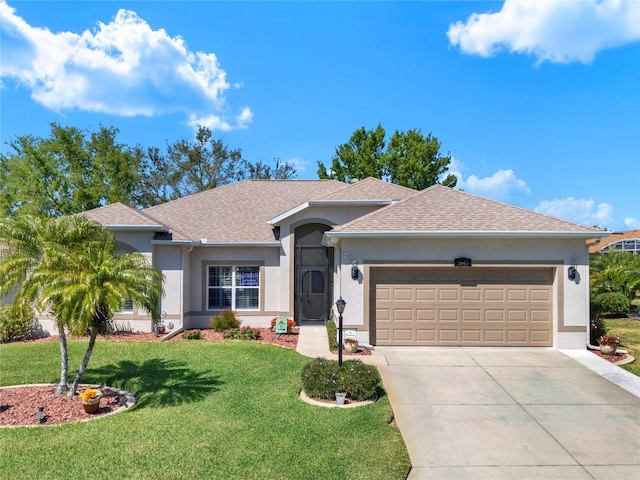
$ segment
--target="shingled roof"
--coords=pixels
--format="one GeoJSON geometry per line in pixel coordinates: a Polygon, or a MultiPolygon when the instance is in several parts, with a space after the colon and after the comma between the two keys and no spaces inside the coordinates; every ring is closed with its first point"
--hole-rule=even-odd
{"type": "Polygon", "coordinates": [[[480,197],[439,185],[434,185],[407,199],[362,217],[326,233],[326,237],[341,237],[377,234],[381,235],[410,234],[453,236],[460,235],[519,235],[536,234],[595,237],[605,233],[598,229],[581,225],[480,197]]]}
{"type": "Polygon", "coordinates": [[[114,227],[143,227],[156,228],[160,229],[165,228],[160,222],[153,219],[146,215],[142,212],[118,202],[116,203],[86,211],[81,214],[105,226],[114,227]]]}
{"type": "Polygon", "coordinates": [[[344,183],[332,180],[283,180],[279,181],[267,180],[245,180],[179,199],[143,210],[144,214],[180,231],[185,237],[195,242],[205,238],[207,243],[237,244],[275,242],[274,234],[268,220],[307,201],[339,190],[345,187],[344,183]]]}

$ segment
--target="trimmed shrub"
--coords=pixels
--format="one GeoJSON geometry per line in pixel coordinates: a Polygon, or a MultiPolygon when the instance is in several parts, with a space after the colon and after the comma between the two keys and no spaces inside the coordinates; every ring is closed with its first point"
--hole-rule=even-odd
{"type": "Polygon", "coordinates": [[[37,329],[38,324],[34,317],[33,312],[28,306],[22,307],[11,304],[7,304],[0,307],[0,342],[5,343],[7,342],[18,341],[33,337],[37,329]]]}
{"type": "Polygon", "coordinates": [[[591,321],[590,340],[590,345],[597,345],[599,338],[606,335],[607,331],[606,326],[604,320],[599,317],[595,317],[595,319],[591,321]]]}
{"type": "Polygon", "coordinates": [[[212,317],[211,322],[211,328],[218,332],[232,329],[236,329],[240,327],[240,322],[236,318],[234,312],[230,310],[226,310],[216,316],[212,317]]]}
{"type": "Polygon", "coordinates": [[[375,397],[381,382],[380,376],[376,367],[364,364],[359,360],[344,361],[340,368],[337,361],[318,358],[305,365],[302,371],[302,388],[308,396],[328,400],[334,400],[336,392],[345,392],[347,397],[355,401],[361,401],[371,399],[375,397]]]}
{"type": "Polygon", "coordinates": [[[630,303],[623,293],[615,292],[608,292],[596,295],[592,303],[592,311],[595,311],[597,316],[603,315],[612,316],[624,316],[626,317],[629,311],[630,303]]]}
{"type": "Polygon", "coordinates": [[[182,334],[182,338],[186,340],[197,340],[204,339],[200,330],[191,330],[189,331],[184,331],[182,334]]]}
{"type": "Polygon", "coordinates": [[[329,346],[329,351],[333,351],[338,349],[337,334],[337,327],[335,321],[329,320],[326,324],[329,346]]]}
{"type": "Polygon", "coordinates": [[[225,332],[224,337],[226,339],[253,340],[259,338],[259,331],[250,327],[246,326],[239,329],[232,329],[225,332]]]}

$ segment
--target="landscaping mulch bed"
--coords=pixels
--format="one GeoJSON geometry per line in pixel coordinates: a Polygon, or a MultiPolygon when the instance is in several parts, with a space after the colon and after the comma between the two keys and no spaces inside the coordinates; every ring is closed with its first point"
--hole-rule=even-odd
{"type": "Polygon", "coordinates": [[[616,352],[615,354],[609,355],[602,354],[600,351],[596,350],[589,350],[593,353],[603,359],[608,361],[612,363],[615,363],[620,362],[626,360],[629,356],[628,354],[624,353],[620,353],[616,352]]]}
{"type": "MultiPolygon", "coordinates": [[[[65,396],[56,396],[57,387],[52,385],[37,385],[0,388],[0,427],[19,426],[55,425],[97,418],[116,411],[120,407],[119,402],[123,401],[121,394],[107,387],[100,388],[103,394],[99,411],[95,414],[86,414],[77,395],[71,398],[65,396]],[[41,405],[45,407],[43,411],[42,422],[38,422],[35,415],[41,405]]],[[[259,338],[253,341],[272,344],[292,349],[296,349],[299,335],[299,328],[294,328],[291,334],[284,334],[277,338],[275,333],[267,328],[258,328],[259,338]]],[[[162,337],[157,337],[152,333],[116,332],[100,338],[111,341],[143,341],[160,342],[162,337]]],[[[203,340],[183,340],[181,333],[167,341],[219,341],[224,340],[224,333],[208,329],[200,330],[203,340]]],[[[53,336],[33,340],[29,340],[21,343],[36,343],[58,341],[58,336],[53,336]]],[[[78,391],[82,391],[88,386],[84,385],[78,391]]],[[[76,340],[83,338],[71,337],[76,340]]]]}
{"type": "MultiPolygon", "coordinates": [[[[81,401],[77,395],[71,398],[64,395],[60,396],[56,395],[57,386],[52,385],[26,386],[0,388],[0,427],[15,426],[57,425],[64,423],[81,421],[99,417],[113,412],[120,408],[119,402],[123,396],[119,393],[106,387],[100,389],[103,395],[100,404],[100,408],[96,414],[89,414],[84,411],[81,401]],[[44,407],[43,414],[40,422],[36,418],[36,413],[40,407],[44,407]]],[[[88,386],[82,386],[78,391],[82,391],[88,386]]]]}

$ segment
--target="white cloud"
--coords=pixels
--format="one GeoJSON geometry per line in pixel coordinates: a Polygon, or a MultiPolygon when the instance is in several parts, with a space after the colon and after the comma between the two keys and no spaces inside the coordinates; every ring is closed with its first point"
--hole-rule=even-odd
{"type": "Polygon", "coordinates": [[[640,40],[640,2],[636,0],[575,0],[571,1],[505,0],[501,10],[495,13],[474,13],[464,22],[459,21],[450,25],[447,34],[451,46],[459,46],[463,53],[488,57],[502,50],[535,56],[538,64],[546,60],[555,63],[581,62],[586,64],[591,62],[597,53],[604,49],[617,47],[640,40]]]}
{"type": "Polygon", "coordinates": [[[295,158],[287,159],[285,163],[288,163],[293,165],[296,169],[296,171],[298,175],[303,174],[307,171],[309,166],[310,166],[311,162],[302,159],[297,157],[293,157],[295,158]]]}
{"type": "Polygon", "coordinates": [[[53,33],[47,28],[33,27],[16,14],[16,10],[0,0],[0,20],[2,37],[0,77],[14,78],[18,85],[29,89],[33,100],[54,111],[71,110],[75,109],[124,116],[144,115],[149,116],[181,112],[191,120],[200,117],[208,119],[211,127],[224,129],[245,128],[252,118],[251,110],[247,107],[231,123],[223,117],[227,111],[225,93],[231,88],[215,54],[190,51],[181,36],[172,37],[163,29],[153,30],[146,21],[132,11],[120,9],[110,23],[97,22],[95,31],[53,33]]]}
{"type": "Polygon", "coordinates": [[[630,229],[639,229],[640,227],[640,220],[630,217],[628,217],[624,219],[624,221],[625,225],[630,229]]]}
{"type": "Polygon", "coordinates": [[[482,178],[472,174],[465,178],[463,173],[466,168],[465,164],[453,157],[449,167],[449,173],[457,177],[457,188],[466,192],[493,199],[500,201],[506,201],[522,194],[528,194],[530,190],[525,181],[518,179],[513,170],[509,169],[505,170],[500,169],[490,176],[482,178]]]}
{"type": "Polygon", "coordinates": [[[607,203],[601,203],[597,204],[593,199],[576,199],[572,197],[563,199],[559,199],[541,202],[535,209],[535,211],[574,222],[587,225],[597,225],[600,227],[606,227],[613,222],[613,206],[607,203]]]}

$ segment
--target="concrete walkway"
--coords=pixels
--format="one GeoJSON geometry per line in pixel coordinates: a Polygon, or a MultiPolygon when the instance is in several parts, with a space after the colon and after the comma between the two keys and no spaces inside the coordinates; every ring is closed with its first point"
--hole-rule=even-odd
{"type": "MultiPolygon", "coordinates": [[[[586,351],[560,351],[552,349],[376,347],[373,355],[357,357],[378,366],[412,463],[409,479],[583,479],[640,478],[640,379],[586,351]]],[[[297,350],[304,355],[329,357],[325,328],[321,327],[302,327],[297,350]]]]}

